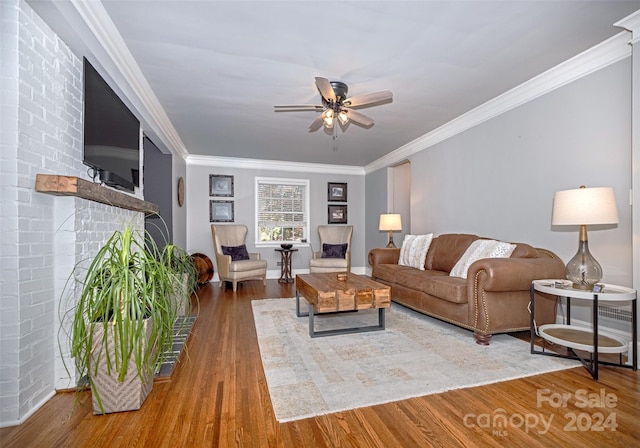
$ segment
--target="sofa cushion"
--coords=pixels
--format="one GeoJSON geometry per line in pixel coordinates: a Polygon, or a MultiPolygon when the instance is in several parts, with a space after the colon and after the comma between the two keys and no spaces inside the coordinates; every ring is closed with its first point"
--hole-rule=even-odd
{"type": "Polygon", "coordinates": [[[466,279],[469,267],[477,260],[485,258],[509,258],[516,248],[517,245],[493,240],[480,239],[473,242],[468,248],[455,265],[450,272],[450,276],[466,279]]]}
{"type": "Polygon", "coordinates": [[[403,266],[396,264],[380,264],[376,266],[375,275],[375,280],[380,280],[391,283],[398,283],[397,278],[398,274],[403,272],[412,271],[418,273],[422,272],[407,266],[403,266]]]}
{"type": "Polygon", "coordinates": [[[427,270],[421,271],[414,268],[410,268],[402,270],[396,270],[395,283],[400,284],[405,287],[417,291],[426,292],[429,286],[434,279],[441,277],[448,278],[448,273],[441,271],[427,270]]]}
{"type": "Polygon", "coordinates": [[[426,260],[426,270],[430,269],[449,272],[472,242],[480,238],[476,235],[464,234],[444,234],[433,239],[426,260]]]}
{"type": "Polygon", "coordinates": [[[512,254],[510,258],[537,258],[539,254],[538,255],[538,250],[531,246],[527,244],[523,243],[516,243],[516,248],[512,254]]]}
{"type": "Polygon", "coordinates": [[[245,260],[249,260],[250,258],[245,245],[243,244],[238,246],[226,246],[222,245],[221,247],[223,254],[231,256],[232,261],[245,260]]]}
{"type": "MultiPolygon", "coordinates": [[[[452,277],[443,272],[444,275],[434,276],[430,278],[428,282],[424,282],[422,289],[422,292],[446,301],[461,304],[467,303],[467,280],[459,277],[452,277]]],[[[431,272],[442,272],[440,271],[428,271],[431,272]]]]}
{"type": "Polygon", "coordinates": [[[424,235],[406,235],[403,241],[398,262],[399,265],[414,267],[421,270],[425,270],[425,261],[427,253],[433,238],[433,234],[428,234],[424,235]]]}

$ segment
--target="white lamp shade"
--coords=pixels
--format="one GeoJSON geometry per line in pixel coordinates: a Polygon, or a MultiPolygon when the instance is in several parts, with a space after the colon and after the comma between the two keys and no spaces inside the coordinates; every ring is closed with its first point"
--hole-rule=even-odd
{"type": "Polygon", "coordinates": [[[618,224],[618,215],[614,191],[612,187],[599,187],[597,188],[582,188],[569,190],[559,191],[555,193],[554,198],[552,225],[584,225],[607,224],[618,224]]]}
{"type": "Polygon", "coordinates": [[[380,214],[379,229],[381,231],[398,231],[402,230],[401,215],[399,214],[380,214]]]}

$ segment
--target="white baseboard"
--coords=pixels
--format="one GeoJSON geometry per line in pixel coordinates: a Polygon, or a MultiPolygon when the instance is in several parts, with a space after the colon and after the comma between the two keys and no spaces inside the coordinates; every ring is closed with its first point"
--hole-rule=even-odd
{"type": "MultiPolygon", "coordinates": [[[[359,267],[352,267],[351,272],[358,275],[371,275],[371,268],[359,267]]],[[[280,269],[274,269],[270,270],[267,270],[267,279],[279,279],[281,275],[280,269]]],[[[310,269],[294,269],[292,273],[293,277],[298,274],[308,274],[310,269]]],[[[209,282],[219,282],[220,280],[217,271],[209,282]]]]}

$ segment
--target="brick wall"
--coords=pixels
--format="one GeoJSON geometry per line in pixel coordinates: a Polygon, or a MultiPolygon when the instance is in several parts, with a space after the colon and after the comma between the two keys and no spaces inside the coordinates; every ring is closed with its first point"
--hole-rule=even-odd
{"type": "Polygon", "coordinates": [[[0,250],[0,426],[18,425],[52,396],[56,389],[72,387],[75,382],[75,373],[66,351],[64,333],[61,329],[61,318],[74,304],[74,295],[61,298],[64,286],[74,266],[90,258],[113,231],[132,221],[137,228],[145,226],[142,214],[70,197],[58,197],[34,192],[36,173],[72,175],[88,179],[87,169],[82,163],[82,60],[65,45],[23,0],[1,0],[0,5],[0,43],[1,69],[0,97],[2,106],[0,172],[0,250]],[[72,373],[68,375],[62,361],[64,356],[72,373]]]}

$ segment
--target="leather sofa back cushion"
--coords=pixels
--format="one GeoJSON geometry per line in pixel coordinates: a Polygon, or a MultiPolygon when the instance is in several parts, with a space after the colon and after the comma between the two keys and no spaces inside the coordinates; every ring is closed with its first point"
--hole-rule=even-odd
{"type": "Polygon", "coordinates": [[[527,244],[523,243],[516,243],[517,247],[511,255],[511,258],[538,258],[538,250],[533,247],[527,244]]]}
{"type": "Polygon", "coordinates": [[[473,241],[479,239],[478,235],[466,234],[443,234],[433,239],[428,253],[425,264],[426,269],[442,271],[449,273],[453,267],[473,241]]]}

